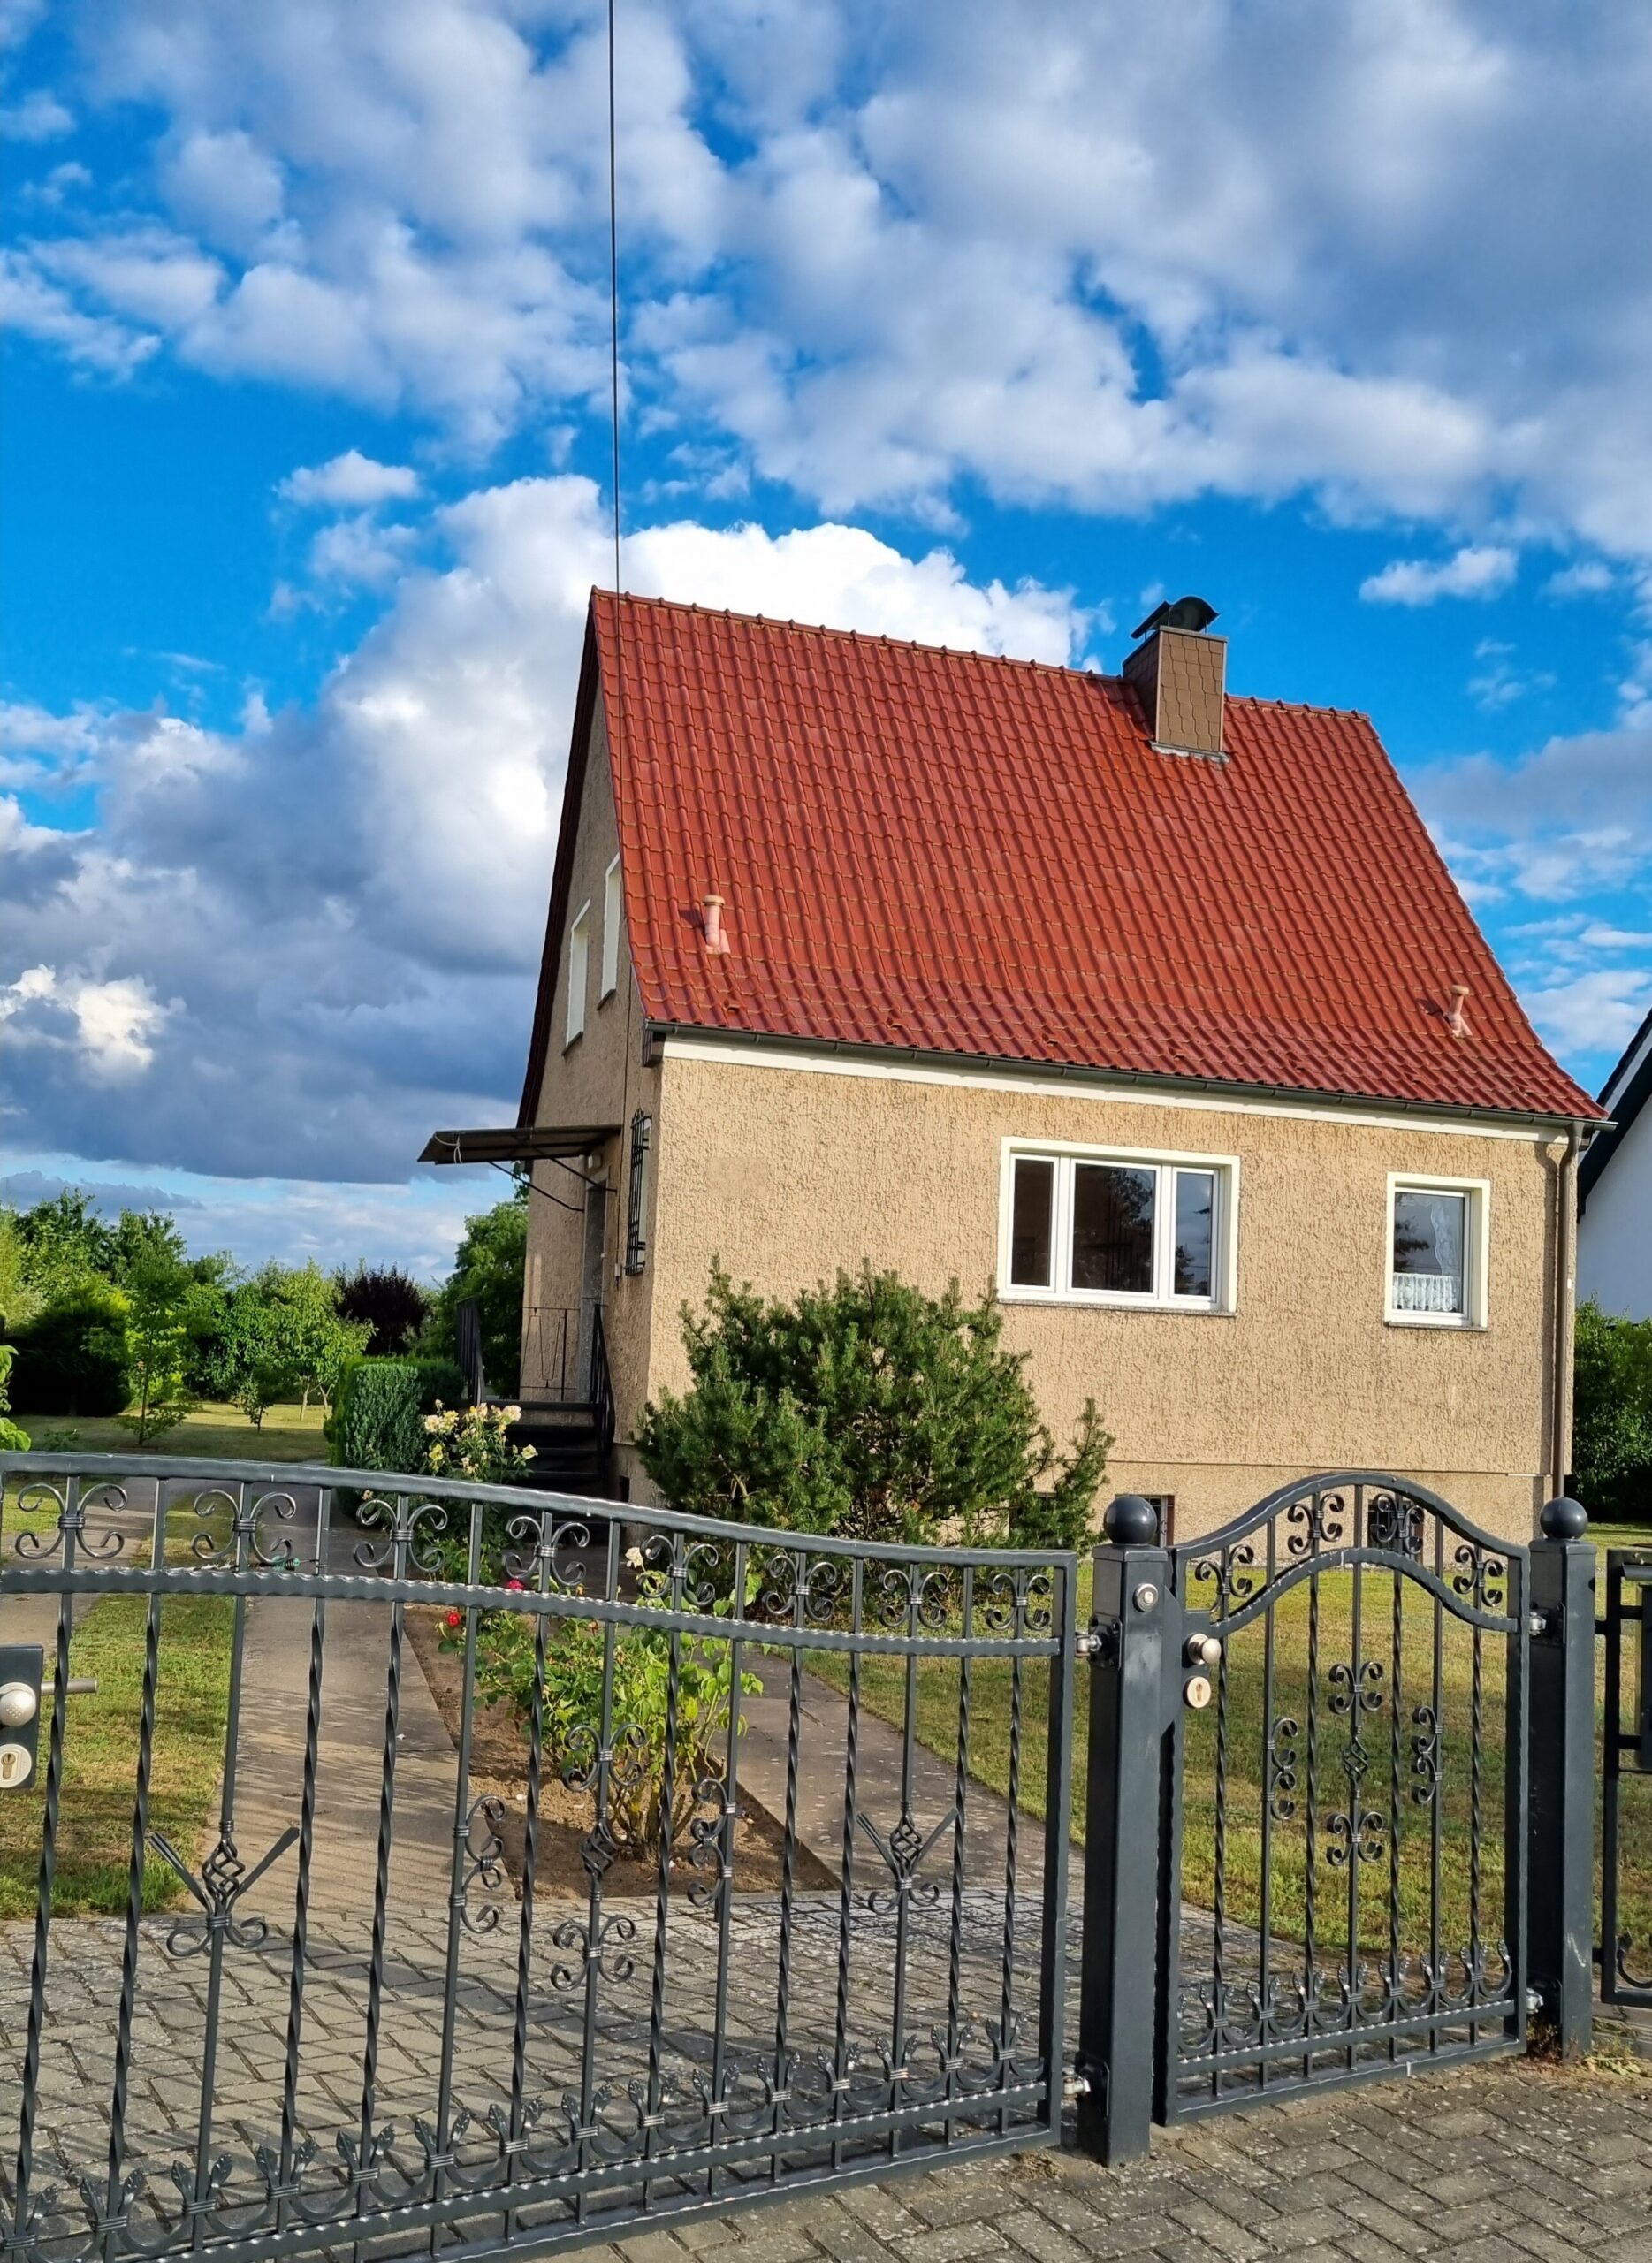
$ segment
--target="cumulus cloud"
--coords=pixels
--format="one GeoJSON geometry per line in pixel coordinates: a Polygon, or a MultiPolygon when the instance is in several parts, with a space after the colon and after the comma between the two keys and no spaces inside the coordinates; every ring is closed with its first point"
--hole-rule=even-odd
{"type": "Polygon", "coordinates": [[[306,509],[369,508],[389,501],[415,498],[420,491],[420,477],[411,467],[382,463],[353,448],[321,465],[299,468],[279,483],[278,491],[283,499],[306,509]]]}
{"type": "MultiPolygon", "coordinates": [[[[404,571],[385,615],[331,676],[313,706],[253,716],[241,733],[208,732],[176,716],[100,713],[30,721],[22,735],[94,767],[103,784],[98,829],[78,834],[19,823],[10,848],[11,932],[28,955],[1,971],[18,1063],[8,1090],[12,1146],[148,1167],[361,1182],[402,1179],[437,1123],[509,1120],[522,1071],[589,588],[612,571],[607,529],[594,485],[567,475],[482,490],[436,514],[448,563],[404,571]]],[[[780,535],[680,521],[638,530],[625,547],[625,583],[641,591],[929,641],[1062,660],[1081,650],[1088,624],[1067,592],[971,581],[944,548],[909,557],[862,529],[827,523],[780,535]]]]}
{"type": "Polygon", "coordinates": [[[1518,567],[1517,552],[1501,545],[1465,545],[1444,561],[1394,560],[1360,583],[1359,596],[1366,602],[1416,606],[1428,606],[1443,598],[1490,598],[1503,594],[1512,583],[1518,567]]]}
{"type": "Polygon", "coordinates": [[[57,138],[72,131],[75,123],[72,112],[49,90],[42,88],[32,90],[20,103],[0,108],[0,133],[17,142],[37,143],[57,138]]]}
{"type": "MultiPolygon", "coordinates": [[[[1463,0],[1446,12],[1395,0],[1328,13],[1306,47],[1295,0],[1211,0],[1188,37],[1146,40],[1127,0],[968,0],[878,10],[874,39],[860,0],[624,12],[618,165],[631,400],[663,430],[695,418],[722,442],[706,481],[779,480],[832,514],[882,503],[938,515],[963,481],[1001,496],[1135,511],[1210,492],[1268,499],[1306,489],[1338,514],[1399,513],[1464,530],[1512,523],[1625,558],[1652,558],[1652,438],[1646,424],[1652,240],[1620,219],[1643,200],[1652,21],[1642,10],[1586,10],[1558,40],[1549,13],[1463,0]]],[[[480,0],[313,0],[296,39],[288,11],[178,0],[110,0],[80,24],[88,95],[155,116],[146,254],[130,222],[33,245],[12,317],[90,366],[120,367],[113,339],[66,321],[116,322],[126,354],[161,343],[199,368],[301,384],[423,414],[473,448],[599,408],[606,371],[605,65],[599,17],[480,0]]],[[[1500,550],[1473,544],[1444,568],[1399,560],[1374,594],[1404,602],[1481,591],[1500,550]]]]}

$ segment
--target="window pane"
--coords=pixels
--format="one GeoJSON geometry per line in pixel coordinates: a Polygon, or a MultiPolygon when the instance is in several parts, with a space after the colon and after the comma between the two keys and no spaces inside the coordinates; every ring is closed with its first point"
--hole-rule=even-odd
{"type": "Polygon", "coordinates": [[[1214,1174],[1207,1171],[1181,1170],[1176,1174],[1176,1230],[1174,1293],[1186,1296],[1210,1296],[1213,1292],[1214,1174]]]}
{"type": "Polygon", "coordinates": [[[1054,1163],[1047,1159],[1019,1158],[1014,1167],[1010,1279],[1012,1285],[1051,1286],[1054,1163]]]}
{"type": "Polygon", "coordinates": [[[1459,1192],[1397,1189],[1394,1200],[1393,1269],[1393,1305],[1396,1311],[1460,1314],[1465,1311],[1464,1291],[1467,1197],[1459,1192]]]}
{"type": "Polygon", "coordinates": [[[1152,1293],[1156,1172],[1152,1170],[1108,1165],[1078,1164],[1075,1169],[1071,1284],[1078,1289],[1152,1293]]]}

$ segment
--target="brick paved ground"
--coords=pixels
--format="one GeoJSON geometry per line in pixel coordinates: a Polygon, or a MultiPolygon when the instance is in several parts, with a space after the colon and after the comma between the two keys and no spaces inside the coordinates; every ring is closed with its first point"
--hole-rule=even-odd
{"type": "Polygon", "coordinates": [[[693,2219],[590,2252],[601,2263],[686,2263],[692,2254],[719,2263],[1086,2263],[1086,2259],[1139,2258],[1181,2263],[1302,2256],[1377,2263],[1450,2256],[1453,2263],[1648,2262],[1652,2257],[1652,2078],[1610,2078],[1509,2061],[1240,2114],[1155,2136],[1151,2159],[1111,2172],[1065,2153],[957,2166],[727,2218],[693,2219]]]}

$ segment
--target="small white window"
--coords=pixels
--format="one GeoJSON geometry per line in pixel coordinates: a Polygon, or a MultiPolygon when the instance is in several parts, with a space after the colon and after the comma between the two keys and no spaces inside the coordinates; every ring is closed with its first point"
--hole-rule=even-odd
{"type": "Polygon", "coordinates": [[[589,900],[575,916],[569,933],[568,978],[566,1044],[570,1046],[582,1033],[585,1025],[590,952],[590,905],[589,900]]]}
{"type": "Polygon", "coordinates": [[[620,858],[616,856],[607,866],[605,879],[604,910],[599,1004],[615,993],[618,986],[620,955],[620,935],[622,896],[620,858]]]}
{"type": "Polygon", "coordinates": [[[1464,1327],[1483,1327],[1486,1319],[1488,1186],[1485,1181],[1414,1179],[1391,1174],[1389,1182],[1389,1254],[1387,1315],[1390,1321],[1413,1324],[1464,1327]]]}
{"type": "Polygon", "coordinates": [[[1006,1146],[1000,1269],[1001,1294],[1009,1299],[1060,1299],[1209,1311],[1232,1308],[1237,1162],[1232,1158],[1141,1154],[1066,1148],[1034,1149],[1006,1146]]]}

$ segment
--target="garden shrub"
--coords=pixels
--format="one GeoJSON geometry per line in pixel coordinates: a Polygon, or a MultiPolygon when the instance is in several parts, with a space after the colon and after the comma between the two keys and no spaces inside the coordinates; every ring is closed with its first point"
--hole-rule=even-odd
{"type": "Polygon", "coordinates": [[[360,1359],[346,1365],[328,1432],[334,1466],[409,1473],[422,1472],[426,1467],[428,1444],[423,1418],[443,1402],[455,1402],[463,1397],[463,1380],[456,1364],[449,1360],[381,1360],[360,1359]]]}
{"type": "Polygon", "coordinates": [[[126,1406],[130,1394],[130,1365],[126,1335],[127,1299],[106,1282],[88,1276],[73,1282],[14,1333],[18,1359],[11,1390],[16,1399],[32,1413],[93,1416],[118,1414],[126,1406]]]}
{"type": "MultiPolygon", "coordinates": [[[[670,1641],[666,1632],[625,1626],[617,1632],[613,1645],[613,1723],[609,1828],[620,1854],[638,1861],[658,1855],[665,1797],[670,1641]]],[[[677,1848],[691,1840],[694,1820],[705,1816],[709,1787],[720,1787],[734,1691],[729,1643],[683,1634],[679,1639],[675,1742],[670,1779],[671,1843],[677,1848]]],[[[596,1749],[602,1715],[605,1630],[596,1621],[562,1618],[548,1628],[544,1680],[544,1749],[566,1782],[578,1788],[595,1788],[596,1749]]],[[[536,1619],[529,1613],[507,1610],[483,1614],[477,1631],[476,1690],[486,1701],[506,1700],[524,1724],[531,1714],[536,1680],[536,1619]]],[[[663,1583],[644,1573],[640,1601],[656,1606],[665,1602],[663,1583]]],[[[741,1695],[761,1694],[760,1679],[742,1672],[741,1695]]],[[[448,1613],[448,1641],[459,1641],[463,1613],[448,1613]]]]}
{"type": "Polygon", "coordinates": [[[1652,1321],[1634,1321],[1606,1314],[1593,1300],[1584,1303],[1577,1313],[1575,1345],[1572,1489],[1592,1516],[1599,1520],[1652,1524],[1652,1321]]]}
{"type": "Polygon", "coordinates": [[[783,1301],[768,1302],[713,1265],[704,1315],[681,1314],[692,1389],[651,1401],[636,1430],[643,1466],[672,1507],[694,1513],[868,1540],[925,1544],[955,1530],[971,1545],[1077,1546],[1084,1540],[1111,1440],[1086,1403],[1066,1454],[1058,1454],[1024,1375],[1025,1356],[1002,1345],[1002,1314],[990,1296],[966,1305],[955,1282],[939,1299],[870,1266],[783,1301]]]}

